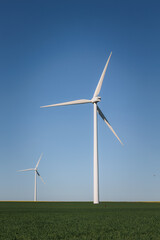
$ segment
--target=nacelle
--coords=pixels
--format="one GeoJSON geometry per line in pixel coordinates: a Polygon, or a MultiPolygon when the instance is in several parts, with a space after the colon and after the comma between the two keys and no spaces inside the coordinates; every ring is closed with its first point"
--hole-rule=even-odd
{"type": "Polygon", "coordinates": [[[100,102],[101,101],[101,97],[97,96],[98,97],[95,97],[91,99],[92,103],[100,102]]]}

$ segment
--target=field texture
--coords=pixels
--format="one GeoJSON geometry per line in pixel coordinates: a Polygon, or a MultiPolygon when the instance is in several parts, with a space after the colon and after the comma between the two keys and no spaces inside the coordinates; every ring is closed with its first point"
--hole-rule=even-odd
{"type": "Polygon", "coordinates": [[[91,203],[69,203],[39,202],[35,203],[31,202],[0,202],[0,239],[3,240],[68,240],[110,240],[114,239],[121,240],[160,240],[160,203],[113,203],[107,202],[94,205],[91,203]]]}

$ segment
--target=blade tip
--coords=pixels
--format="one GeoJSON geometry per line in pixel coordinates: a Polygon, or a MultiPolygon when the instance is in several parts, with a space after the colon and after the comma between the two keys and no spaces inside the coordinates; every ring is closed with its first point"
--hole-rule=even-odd
{"type": "Polygon", "coordinates": [[[121,145],[124,146],[124,144],[125,143],[121,142],[121,145]]]}

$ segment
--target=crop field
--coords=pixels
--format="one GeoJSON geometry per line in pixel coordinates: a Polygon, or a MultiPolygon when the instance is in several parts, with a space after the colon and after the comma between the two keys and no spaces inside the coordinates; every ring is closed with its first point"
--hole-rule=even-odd
{"type": "Polygon", "coordinates": [[[145,203],[107,202],[103,202],[98,205],[94,205],[90,202],[21,202],[0,202],[0,240],[76,240],[112,240],[110,239],[125,240],[129,239],[132,240],[160,240],[160,203],[145,203]]]}

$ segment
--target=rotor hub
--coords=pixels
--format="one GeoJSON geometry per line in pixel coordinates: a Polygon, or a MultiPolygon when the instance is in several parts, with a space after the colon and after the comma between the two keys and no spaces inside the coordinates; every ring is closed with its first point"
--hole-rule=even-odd
{"type": "Polygon", "coordinates": [[[96,103],[101,101],[101,97],[97,96],[98,97],[94,97],[91,99],[92,103],[96,103]]]}

